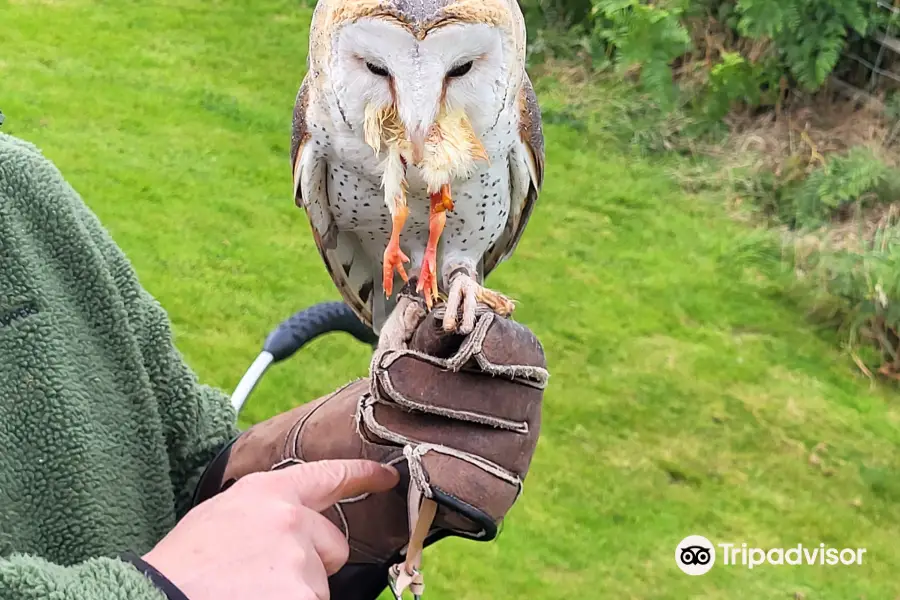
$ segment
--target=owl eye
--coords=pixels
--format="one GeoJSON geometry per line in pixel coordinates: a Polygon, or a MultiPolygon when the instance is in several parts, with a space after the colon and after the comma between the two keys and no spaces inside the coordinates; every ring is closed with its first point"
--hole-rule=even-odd
{"type": "Polygon", "coordinates": [[[366,62],[366,66],[370,72],[378,76],[385,77],[389,77],[389,72],[388,70],[368,62],[366,62]]]}
{"type": "Polygon", "coordinates": [[[473,65],[473,61],[470,61],[455,67],[449,71],[448,70],[447,76],[452,78],[456,78],[461,77],[467,74],[471,69],[473,65]]]}

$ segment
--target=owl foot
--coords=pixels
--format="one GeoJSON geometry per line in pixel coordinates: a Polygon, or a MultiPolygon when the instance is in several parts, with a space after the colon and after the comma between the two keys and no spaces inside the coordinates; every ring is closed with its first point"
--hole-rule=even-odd
{"type": "Polygon", "coordinates": [[[386,296],[390,297],[393,291],[394,271],[396,270],[404,281],[408,281],[408,276],[402,263],[409,262],[409,258],[401,251],[398,240],[392,240],[388,244],[384,254],[383,271],[383,288],[386,296]]]}
{"type": "Polygon", "coordinates": [[[459,274],[452,281],[449,291],[443,323],[444,331],[451,332],[458,329],[459,333],[465,335],[471,333],[474,328],[477,306],[479,302],[487,306],[497,314],[504,317],[509,316],[514,310],[515,306],[512,300],[497,292],[483,287],[467,274],[459,274]],[[458,324],[460,304],[462,307],[462,321],[458,324]]]}
{"type": "Polygon", "coordinates": [[[433,248],[429,245],[425,252],[417,287],[417,291],[423,294],[428,310],[432,309],[434,305],[438,300],[438,290],[436,268],[436,248],[433,248]]]}
{"type": "Polygon", "coordinates": [[[401,251],[399,241],[400,233],[404,225],[408,215],[408,208],[405,204],[401,204],[396,207],[394,211],[391,236],[384,253],[383,262],[383,287],[386,297],[391,297],[393,290],[394,271],[396,270],[405,282],[409,280],[402,263],[409,262],[409,258],[401,251]]]}
{"type": "Polygon", "coordinates": [[[503,317],[507,317],[513,313],[515,309],[515,303],[508,297],[498,292],[482,287],[481,286],[477,297],[479,301],[491,308],[494,312],[503,317]]]}

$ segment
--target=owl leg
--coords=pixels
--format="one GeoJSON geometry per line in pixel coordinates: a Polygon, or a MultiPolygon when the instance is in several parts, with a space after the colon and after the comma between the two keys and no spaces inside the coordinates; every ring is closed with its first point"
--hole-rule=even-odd
{"type": "Polygon", "coordinates": [[[426,304],[430,311],[435,303],[438,299],[437,258],[437,247],[446,222],[446,210],[454,208],[449,185],[443,185],[439,192],[431,195],[430,204],[429,227],[429,236],[424,255],[417,290],[424,293],[426,304]]]}
{"type": "Polygon", "coordinates": [[[383,288],[387,297],[391,296],[393,289],[394,273],[395,269],[400,275],[404,282],[408,282],[408,277],[402,263],[409,262],[409,258],[403,253],[400,247],[400,233],[408,216],[408,207],[404,204],[396,207],[393,217],[392,229],[390,238],[384,253],[383,264],[383,288]]]}
{"type": "Polygon", "coordinates": [[[404,282],[409,282],[408,277],[402,264],[410,260],[400,249],[400,234],[406,222],[409,210],[406,198],[407,189],[406,176],[406,165],[397,147],[390,147],[383,177],[383,185],[385,192],[385,201],[392,218],[392,228],[390,238],[385,250],[383,260],[383,287],[386,297],[390,297],[393,291],[394,271],[399,273],[404,282]]]}

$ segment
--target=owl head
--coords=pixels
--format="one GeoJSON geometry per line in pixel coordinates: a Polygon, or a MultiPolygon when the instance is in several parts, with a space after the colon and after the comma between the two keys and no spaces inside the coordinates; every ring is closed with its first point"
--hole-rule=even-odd
{"type": "Polygon", "coordinates": [[[415,155],[421,156],[429,131],[442,114],[464,115],[476,135],[481,136],[497,123],[500,112],[513,106],[524,75],[525,45],[524,19],[516,0],[320,0],[314,14],[310,40],[309,70],[332,110],[333,116],[363,138],[367,114],[389,109],[396,114],[415,155]]]}

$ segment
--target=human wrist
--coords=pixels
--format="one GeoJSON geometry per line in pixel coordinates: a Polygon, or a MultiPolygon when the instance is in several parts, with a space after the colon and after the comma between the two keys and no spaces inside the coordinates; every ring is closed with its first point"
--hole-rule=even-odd
{"type": "Polygon", "coordinates": [[[208,464],[202,473],[196,485],[191,504],[192,508],[213,497],[228,487],[225,478],[230,457],[235,444],[245,433],[241,432],[225,444],[208,464]]]}
{"type": "Polygon", "coordinates": [[[146,561],[144,557],[139,556],[133,552],[128,551],[119,555],[119,559],[131,565],[149,579],[152,584],[164,595],[167,600],[192,600],[183,592],[177,586],[155,567],[146,561]]]}

